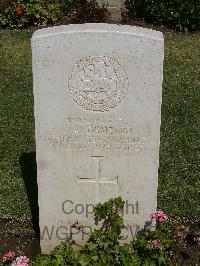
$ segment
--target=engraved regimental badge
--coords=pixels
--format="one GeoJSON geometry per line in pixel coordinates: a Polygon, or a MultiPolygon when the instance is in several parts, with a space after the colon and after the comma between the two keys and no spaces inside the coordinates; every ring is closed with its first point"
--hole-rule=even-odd
{"type": "Polygon", "coordinates": [[[85,58],[84,58],[77,62],[74,67],[69,81],[69,87],[70,93],[74,101],[80,106],[86,110],[92,111],[103,112],[111,110],[115,107],[124,99],[127,94],[128,88],[128,78],[126,73],[122,66],[115,60],[108,57],[100,56],[90,56],[85,58]]]}

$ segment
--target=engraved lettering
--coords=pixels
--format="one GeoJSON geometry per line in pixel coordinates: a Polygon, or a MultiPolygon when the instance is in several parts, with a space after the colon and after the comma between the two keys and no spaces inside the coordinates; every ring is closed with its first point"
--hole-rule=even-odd
{"type": "Polygon", "coordinates": [[[68,124],[66,128],[66,132],[61,136],[54,137],[50,137],[49,140],[53,148],[56,149],[74,151],[87,151],[96,150],[100,152],[140,152],[143,148],[143,144],[140,138],[137,138],[134,134],[134,130],[128,126],[126,119],[112,120],[98,121],[100,120],[88,120],[88,118],[67,118],[68,124]]]}

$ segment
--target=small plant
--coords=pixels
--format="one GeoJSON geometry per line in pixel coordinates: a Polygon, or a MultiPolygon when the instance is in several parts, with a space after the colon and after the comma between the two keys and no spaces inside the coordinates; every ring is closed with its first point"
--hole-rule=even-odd
{"type": "Polygon", "coordinates": [[[18,0],[14,1],[4,10],[0,16],[0,22],[3,26],[7,26],[13,28],[19,28],[27,26],[45,26],[49,24],[53,24],[57,21],[60,16],[60,5],[55,3],[55,4],[48,3],[48,5],[45,1],[41,0],[18,0]]]}
{"type": "Polygon", "coordinates": [[[89,263],[85,265],[127,265],[124,263],[134,263],[140,259],[134,256],[134,252],[130,244],[121,245],[119,241],[123,239],[121,232],[125,227],[121,214],[124,206],[124,202],[120,197],[118,198],[112,199],[107,202],[103,204],[98,204],[95,208],[95,220],[97,224],[101,222],[101,227],[93,231],[88,241],[85,246],[80,252],[81,257],[83,261],[89,263]]]}
{"type": "Polygon", "coordinates": [[[61,8],[62,14],[65,15],[72,11],[76,11],[80,9],[81,7],[82,6],[86,4],[87,2],[87,0],[46,0],[48,3],[59,4],[61,8]]]}
{"type": "Polygon", "coordinates": [[[169,220],[165,214],[161,211],[154,211],[150,216],[151,220],[148,224],[148,226],[143,229],[138,235],[136,239],[132,241],[133,249],[135,249],[142,262],[142,265],[167,265],[169,262],[169,257],[170,253],[174,250],[175,241],[174,240],[173,233],[178,222],[171,220],[169,220]],[[155,230],[150,230],[155,222],[156,224],[155,230]]]}
{"type": "Polygon", "coordinates": [[[170,27],[174,28],[180,31],[192,31],[200,29],[200,1],[192,0],[172,0],[168,1],[164,0],[159,1],[155,0],[126,0],[125,5],[129,16],[132,17],[138,16],[144,18],[146,21],[151,22],[157,25],[166,25],[170,27]]]}
{"type": "Polygon", "coordinates": [[[29,258],[28,258],[25,256],[19,256],[17,257],[15,252],[9,251],[9,252],[4,254],[3,257],[3,265],[14,266],[28,266],[29,264],[29,258]]]}
{"type": "MultiPolygon", "coordinates": [[[[96,204],[94,217],[96,224],[100,224],[102,226],[92,232],[87,243],[79,251],[75,251],[71,245],[66,243],[62,243],[48,256],[37,258],[33,264],[34,266],[63,265],[83,266],[98,265],[108,265],[125,266],[132,265],[136,266],[143,265],[165,265],[169,264],[170,256],[173,250],[174,244],[173,232],[176,224],[173,220],[168,219],[166,215],[161,211],[156,211],[152,213],[146,227],[140,232],[137,238],[128,243],[123,243],[122,231],[125,227],[122,216],[122,211],[124,206],[124,202],[120,197],[113,199],[111,199],[103,204],[96,204]],[[155,230],[151,230],[155,223],[156,222],[155,230]]],[[[77,229],[81,230],[82,229],[77,226],[77,229]]]]}

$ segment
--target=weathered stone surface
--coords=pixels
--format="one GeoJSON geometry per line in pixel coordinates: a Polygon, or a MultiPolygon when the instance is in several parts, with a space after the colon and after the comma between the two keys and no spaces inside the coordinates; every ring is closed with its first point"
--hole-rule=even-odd
{"type": "Polygon", "coordinates": [[[79,244],[85,240],[85,235],[70,228],[76,222],[84,226],[91,226],[93,222],[93,215],[88,213],[97,202],[106,200],[119,195],[126,201],[124,216],[128,229],[125,233],[129,239],[133,236],[138,227],[142,227],[152,211],[156,210],[157,202],[157,180],[159,160],[159,151],[163,56],[163,35],[159,32],[136,27],[101,24],[85,24],[77,25],[61,26],[35,31],[32,40],[35,113],[37,156],[40,221],[42,253],[49,253],[61,240],[74,239],[79,244]]]}

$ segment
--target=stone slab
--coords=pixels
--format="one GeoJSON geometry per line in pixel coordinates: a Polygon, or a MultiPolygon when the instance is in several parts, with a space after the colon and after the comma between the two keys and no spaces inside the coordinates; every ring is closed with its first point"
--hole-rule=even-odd
{"type": "Polygon", "coordinates": [[[150,213],[157,208],[157,197],[161,108],[163,69],[163,36],[161,32],[135,27],[104,24],[83,24],[54,27],[35,31],[32,39],[34,100],[37,165],[41,239],[41,245],[42,253],[49,253],[60,241],[74,239],[78,245],[86,241],[85,235],[72,228],[75,223],[86,226],[85,230],[89,230],[93,225],[92,205],[109,199],[116,196],[121,196],[126,202],[124,213],[127,229],[124,234],[131,240],[138,228],[142,228],[150,213]]]}

